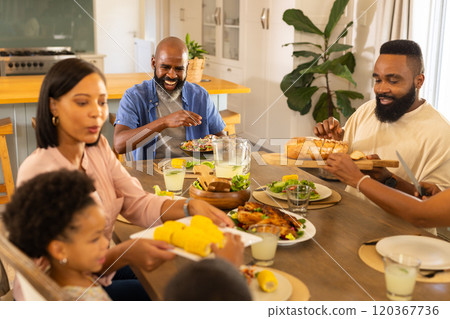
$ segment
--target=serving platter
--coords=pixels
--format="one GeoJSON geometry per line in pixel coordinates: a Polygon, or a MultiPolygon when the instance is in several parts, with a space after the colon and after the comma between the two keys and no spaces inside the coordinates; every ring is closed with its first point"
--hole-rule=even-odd
{"type": "MultiPolygon", "coordinates": [[[[227,227],[225,228],[219,228],[222,232],[236,234],[241,236],[241,240],[245,247],[249,246],[255,243],[262,241],[260,237],[253,235],[249,233],[242,232],[236,229],[227,227]]],[[[199,261],[204,257],[191,253],[187,252],[183,249],[178,247],[174,247],[173,249],[169,250],[178,255],[194,261],[199,261]]],[[[133,239],[137,238],[141,238],[154,239],[153,235],[156,228],[163,226],[159,225],[133,234],[129,237],[133,239]]],[[[189,226],[192,218],[191,216],[176,220],[184,224],[189,226]]],[[[214,257],[214,254],[210,254],[204,258],[209,258],[214,257]]]]}
{"type": "MultiPolygon", "coordinates": [[[[286,154],[274,153],[266,153],[261,155],[263,159],[267,164],[277,166],[292,166],[308,168],[322,168],[327,165],[325,160],[313,160],[291,159],[286,157],[286,154]]],[[[370,160],[364,159],[355,161],[353,162],[359,167],[357,168],[364,170],[371,170],[375,167],[399,167],[399,161],[395,160],[370,160]]]]}

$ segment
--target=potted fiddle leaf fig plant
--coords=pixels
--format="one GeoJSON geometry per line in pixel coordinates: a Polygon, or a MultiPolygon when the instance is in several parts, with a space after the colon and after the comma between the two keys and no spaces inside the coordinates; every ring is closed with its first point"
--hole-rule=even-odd
{"type": "Polygon", "coordinates": [[[200,82],[202,78],[203,70],[205,66],[205,59],[204,54],[207,54],[207,51],[204,50],[200,44],[195,41],[190,39],[189,33],[186,33],[185,43],[188,49],[189,55],[189,61],[187,73],[187,82],[200,82]]]}
{"type": "Polygon", "coordinates": [[[343,14],[349,0],[335,0],[329,16],[328,22],[324,30],[320,30],[300,9],[289,9],[284,12],[283,19],[288,25],[294,26],[295,30],[315,35],[320,39],[316,42],[296,42],[283,45],[294,45],[293,57],[312,58],[308,61],[300,64],[290,73],[284,76],[280,86],[287,99],[288,106],[293,110],[298,111],[303,115],[308,114],[313,105],[312,97],[319,95],[313,109],[313,117],[317,123],[331,116],[340,119],[340,114],[349,117],[355,110],[351,105],[351,99],[363,99],[363,95],[357,91],[333,89],[331,83],[332,77],[339,77],[351,82],[356,88],[356,84],[352,76],[356,64],[354,56],[350,50],[353,46],[339,43],[341,39],[347,35],[349,28],[353,25],[353,21],[349,22],[345,27],[336,37],[332,38],[332,32],[343,14]],[[307,50],[295,50],[297,46],[307,46],[307,50]]]}

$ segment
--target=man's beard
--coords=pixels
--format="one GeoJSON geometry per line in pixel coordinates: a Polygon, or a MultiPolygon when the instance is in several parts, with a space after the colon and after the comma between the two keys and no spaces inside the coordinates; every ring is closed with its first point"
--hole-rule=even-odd
{"type": "Polygon", "coordinates": [[[180,95],[186,79],[182,80],[177,79],[177,83],[174,90],[170,91],[167,91],[164,87],[164,82],[166,79],[171,81],[174,80],[166,76],[162,77],[161,78],[156,75],[156,70],[154,70],[154,79],[156,83],[156,88],[158,96],[159,99],[166,103],[169,103],[177,99],[180,95]]]}
{"type": "Polygon", "coordinates": [[[416,98],[416,90],[413,84],[409,92],[400,98],[396,98],[392,96],[384,94],[380,94],[376,95],[376,105],[375,114],[379,121],[384,122],[390,123],[395,122],[403,116],[407,112],[414,102],[416,98]],[[380,99],[382,97],[392,98],[393,100],[389,105],[385,105],[381,104],[380,99]]]}

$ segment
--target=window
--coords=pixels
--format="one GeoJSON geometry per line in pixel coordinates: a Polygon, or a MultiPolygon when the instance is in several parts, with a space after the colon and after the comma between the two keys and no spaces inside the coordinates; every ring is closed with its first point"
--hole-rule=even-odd
{"type": "Polygon", "coordinates": [[[450,33],[450,5],[448,5],[446,0],[432,0],[428,1],[412,0],[412,18],[410,38],[420,44],[424,55],[425,71],[425,82],[421,95],[445,116],[450,121],[450,41],[449,37],[445,38],[444,35],[450,33]]]}

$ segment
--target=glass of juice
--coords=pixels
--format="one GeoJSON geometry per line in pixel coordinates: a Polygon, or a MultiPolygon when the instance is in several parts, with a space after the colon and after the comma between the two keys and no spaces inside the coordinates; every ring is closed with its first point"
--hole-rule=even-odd
{"type": "Polygon", "coordinates": [[[387,296],[390,300],[399,301],[406,301],[412,299],[413,292],[415,285],[416,279],[421,261],[414,257],[399,253],[395,253],[384,257],[384,264],[387,296]]]}
{"type": "Polygon", "coordinates": [[[250,169],[251,153],[251,145],[248,140],[241,138],[231,138],[226,137],[212,140],[216,176],[222,178],[231,178],[236,175],[242,175],[248,173],[250,169]]]}
{"type": "Polygon", "coordinates": [[[172,166],[171,163],[168,163],[163,166],[164,183],[165,181],[166,190],[174,193],[174,195],[181,195],[183,187],[184,180],[185,174],[185,165],[180,165],[176,167],[172,166]]]}
{"type": "Polygon", "coordinates": [[[249,226],[248,232],[262,238],[262,241],[254,244],[251,246],[252,256],[256,265],[263,266],[269,266],[273,264],[275,255],[280,233],[280,227],[275,225],[267,224],[257,224],[249,226]]]}

